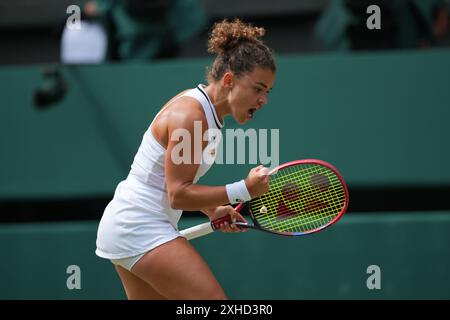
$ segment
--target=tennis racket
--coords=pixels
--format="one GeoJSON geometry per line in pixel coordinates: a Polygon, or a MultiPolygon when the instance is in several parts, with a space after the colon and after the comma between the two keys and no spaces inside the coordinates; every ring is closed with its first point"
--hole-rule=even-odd
{"type": "MultiPolygon", "coordinates": [[[[249,228],[287,236],[298,236],[310,234],[320,231],[337,222],[347,210],[349,198],[347,187],[342,177],[336,168],[325,161],[314,159],[306,159],[289,162],[276,167],[270,173],[269,191],[262,196],[240,204],[234,209],[239,212],[247,211],[253,224],[238,222],[233,223],[242,228],[249,228]]],[[[220,224],[226,222],[231,223],[231,216],[227,216],[183,230],[180,233],[189,240],[206,235],[220,228],[220,224]]]]}

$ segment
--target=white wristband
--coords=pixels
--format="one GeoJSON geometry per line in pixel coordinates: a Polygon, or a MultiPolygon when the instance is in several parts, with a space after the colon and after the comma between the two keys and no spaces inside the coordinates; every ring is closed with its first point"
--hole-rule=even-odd
{"type": "Polygon", "coordinates": [[[226,185],[226,189],[228,197],[230,204],[234,204],[240,202],[250,201],[251,197],[243,179],[240,181],[226,185]]]}

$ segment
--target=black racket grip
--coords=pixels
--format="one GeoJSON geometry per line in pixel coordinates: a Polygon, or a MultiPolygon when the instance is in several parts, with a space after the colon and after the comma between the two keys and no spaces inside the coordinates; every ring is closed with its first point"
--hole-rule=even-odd
{"type": "Polygon", "coordinates": [[[231,216],[227,214],[226,216],[216,219],[212,221],[211,220],[211,225],[214,231],[220,228],[220,224],[223,224],[224,222],[228,222],[230,225],[232,221],[231,218],[231,216]]]}

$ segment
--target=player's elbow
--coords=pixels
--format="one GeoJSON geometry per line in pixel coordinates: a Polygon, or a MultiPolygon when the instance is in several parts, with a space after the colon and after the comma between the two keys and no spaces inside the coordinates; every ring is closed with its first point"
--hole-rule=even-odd
{"type": "Polygon", "coordinates": [[[176,210],[179,209],[180,205],[180,200],[175,191],[171,191],[173,192],[168,192],[168,194],[169,204],[171,208],[176,210]]]}
{"type": "Polygon", "coordinates": [[[169,204],[172,209],[179,210],[185,210],[185,206],[186,200],[185,202],[186,196],[186,188],[185,186],[181,186],[168,191],[168,194],[169,204]]]}

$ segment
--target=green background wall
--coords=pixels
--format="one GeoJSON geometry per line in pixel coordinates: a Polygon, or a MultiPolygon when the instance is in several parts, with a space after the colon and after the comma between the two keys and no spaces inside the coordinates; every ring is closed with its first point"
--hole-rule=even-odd
{"type": "MultiPolygon", "coordinates": [[[[246,128],[280,128],[280,162],[303,158],[319,158],[335,164],[351,186],[448,186],[450,181],[450,107],[450,50],[432,50],[425,52],[406,52],[348,55],[282,56],[278,58],[279,72],[269,103],[246,128]]],[[[77,197],[111,196],[117,183],[125,177],[141,139],[151,120],[164,102],[181,90],[202,82],[208,59],[157,63],[62,67],[62,73],[69,86],[65,99],[48,110],[40,111],[32,106],[32,93],[40,85],[43,66],[0,67],[0,199],[51,199],[77,197]]],[[[252,231],[237,235],[215,234],[192,242],[209,263],[231,298],[242,299],[313,299],[318,298],[357,299],[385,298],[390,299],[450,299],[450,237],[450,212],[380,213],[371,214],[348,214],[335,226],[320,234],[298,238],[285,238],[252,231]],[[381,267],[381,290],[367,290],[367,267],[373,264],[381,267]]],[[[125,297],[118,279],[110,263],[94,256],[97,222],[13,224],[0,224],[0,299],[121,299],[125,297]],[[82,290],[68,290],[66,268],[70,265],[79,265],[82,273],[82,290]]],[[[252,165],[216,165],[201,182],[208,184],[222,184],[242,177],[252,165]]],[[[199,219],[182,218],[182,227],[199,223],[199,219]]],[[[238,127],[231,119],[226,119],[227,128],[238,127]]]]}
{"type": "MultiPolygon", "coordinates": [[[[450,251],[448,247],[450,240],[450,212],[426,212],[411,214],[390,212],[365,215],[355,214],[344,216],[340,222],[324,232],[303,237],[289,238],[253,231],[240,234],[229,234],[217,233],[191,241],[208,262],[230,298],[235,299],[450,299],[450,251]],[[369,290],[365,284],[369,276],[366,268],[371,265],[379,265],[381,272],[381,290],[369,290]]],[[[9,225],[0,226],[0,238],[2,257],[0,287],[0,299],[125,299],[121,284],[110,262],[96,257],[94,253],[97,223],[92,222],[77,223],[52,223],[9,225]],[[78,265],[81,270],[81,290],[67,290],[66,281],[69,276],[66,272],[68,265],[78,265]]],[[[205,219],[183,219],[179,225],[183,228],[205,221],[205,219]]]]}
{"type": "MultiPolygon", "coordinates": [[[[415,184],[437,185],[450,182],[449,124],[450,114],[450,51],[437,50],[424,53],[401,52],[397,53],[346,55],[321,55],[312,57],[284,56],[278,58],[279,73],[269,102],[245,128],[280,129],[280,162],[303,158],[319,158],[335,164],[351,185],[382,185],[415,184]]],[[[41,83],[40,66],[0,68],[0,151],[0,198],[103,195],[112,193],[117,183],[126,176],[142,136],[156,113],[165,102],[180,91],[202,82],[208,60],[182,61],[161,63],[63,67],[63,74],[68,84],[68,93],[62,102],[45,111],[36,110],[32,104],[33,90],[41,83]]],[[[247,173],[251,165],[216,165],[205,179],[204,183],[219,184],[241,177],[247,173]]],[[[226,118],[227,129],[238,127],[231,118],[226,118]]]]}

